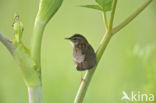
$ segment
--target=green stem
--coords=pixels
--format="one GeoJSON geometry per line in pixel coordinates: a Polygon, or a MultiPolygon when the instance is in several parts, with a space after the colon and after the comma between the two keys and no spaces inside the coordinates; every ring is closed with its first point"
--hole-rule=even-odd
{"type": "Polygon", "coordinates": [[[37,19],[36,20],[34,27],[33,35],[32,42],[31,54],[32,58],[35,62],[37,66],[37,67],[39,70],[40,72],[41,70],[40,60],[41,54],[41,46],[43,33],[45,25],[45,24],[41,22],[37,19]]]}
{"type": "Polygon", "coordinates": [[[114,0],[113,3],[113,5],[111,15],[108,28],[108,31],[111,32],[113,24],[113,23],[115,12],[117,1],[118,0],[114,0]]]}
{"type": "Polygon", "coordinates": [[[102,12],[103,14],[103,18],[106,31],[108,28],[108,24],[107,19],[106,12],[102,12]]]}
{"type": "Polygon", "coordinates": [[[139,14],[150,4],[152,0],[147,0],[138,8],[127,18],[118,25],[117,26],[113,28],[112,33],[113,34],[117,33],[119,31],[129,23],[139,14]]]}
{"type": "MultiPolygon", "coordinates": [[[[41,54],[41,50],[42,38],[45,26],[46,25],[36,18],[35,24],[34,27],[32,42],[31,55],[32,59],[35,61],[37,69],[38,69],[39,73],[40,80],[41,82],[41,60],[40,62],[41,54]]],[[[40,87],[36,87],[28,88],[29,94],[29,103],[42,103],[42,86],[38,86],[40,87]]]]}
{"type": "Polygon", "coordinates": [[[0,35],[0,40],[3,44],[9,51],[13,56],[13,52],[15,51],[15,49],[11,41],[6,37],[5,38],[5,34],[4,36],[1,32],[0,35]]]}
{"type": "Polygon", "coordinates": [[[95,68],[91,69],[91,70],[86,72],[84,78],[85,81],[82,81],[76,96],[74,102],[75,103],[82,103],[84,98],[89,84],[91,80],[93,74],[95,70],[95,68]]]}
{"type": "Polygon", "coordinates": [[[36,87],[28,88],[29,99],[29,103],[42,103],[42,88],[43,87],[40,86],[36,87]]]}
{"type": "Polygon", "coordinates": [[[98,64],[100,60],[104,52],[104,51],[108,44],[111,38],[111,32],[106,32],[100,43],[98,48],[96,52],[97,63],[98,61],[98,64]]]}

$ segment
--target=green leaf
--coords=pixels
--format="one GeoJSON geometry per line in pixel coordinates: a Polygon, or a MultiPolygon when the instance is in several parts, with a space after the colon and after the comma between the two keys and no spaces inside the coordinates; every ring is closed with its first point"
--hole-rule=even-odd
{"type": "Polygon", "coordinates": [[[64,0],[40,0],[39,10],[37,15],[36,20],[38,20],[41,24],[45,24],[48,23],[48,22],[51,18],[57,11],[60,7],[63,1],[64,0]]]}
{"type": "Polygon", "coordinates": [[[40,78],[41,76],[40,71],[37,66],[36,64],[27,52],[23,47],[24,46],[18,43],[19,42],[14,41],[13,44],[16,49],[15,48],[14,54],[14,58],[16,62],[20,69],[20,71],[27,86],[29,87],[33,87],[40,86],[41,84],[41,78],[40,78]]]}
{"type": "Polygon", "coordinates": [[[103,11],[110,11],[112,7],[112,4],[113,0],[95,0],[103,9],[103,11]]]}
{"type": "Polygon", "coordinates": [[[103,11],[103,10],[100,6],[96,5],[83,5],[80,7],[84,7],[94,9],[98,10],[103,11]]]}
{"type": "Polygon", "coordinates": [[[19,15],[16,15],[14,18],[13,28],[15,36],[15,40],[20,43],[22,40],[22,36],[24,28],[22,23],[19,19],[19,15]]]}

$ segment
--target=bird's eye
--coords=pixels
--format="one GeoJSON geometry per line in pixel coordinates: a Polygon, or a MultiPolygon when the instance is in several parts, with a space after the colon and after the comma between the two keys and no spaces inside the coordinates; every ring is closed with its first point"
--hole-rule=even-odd
{"type": "Polygon", "coordinates": [[[75,38],[73,38],[73,40],[78,40],[75,38]]]}

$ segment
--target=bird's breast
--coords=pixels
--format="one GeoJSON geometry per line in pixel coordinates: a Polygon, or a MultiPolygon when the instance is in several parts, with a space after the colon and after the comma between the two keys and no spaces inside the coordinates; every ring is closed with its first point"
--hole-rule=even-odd
{"type": "Polygon", "coordinates": [[[82,50],[79,48],[74,48],[73,52],[73,56],[74,62],[81,63],[84,61],[85,57],[85,56],[86,55],[82,54],[82,50]]]}

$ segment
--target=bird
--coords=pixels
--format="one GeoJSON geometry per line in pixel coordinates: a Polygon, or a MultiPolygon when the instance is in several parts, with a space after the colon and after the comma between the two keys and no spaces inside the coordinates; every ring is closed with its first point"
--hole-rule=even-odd
{"type": "Polygon", "coordinates": [[[70,41],[73,47],[73,58],[74,62],[76,65],[76,67],[77,71],[82,71],[89,70],[96,66],[97,64],[96,55],[93,48],[92,47],[84,36],[80,34],[75,34],[70,37],[66,38],[65,39],[70,41]]]}

